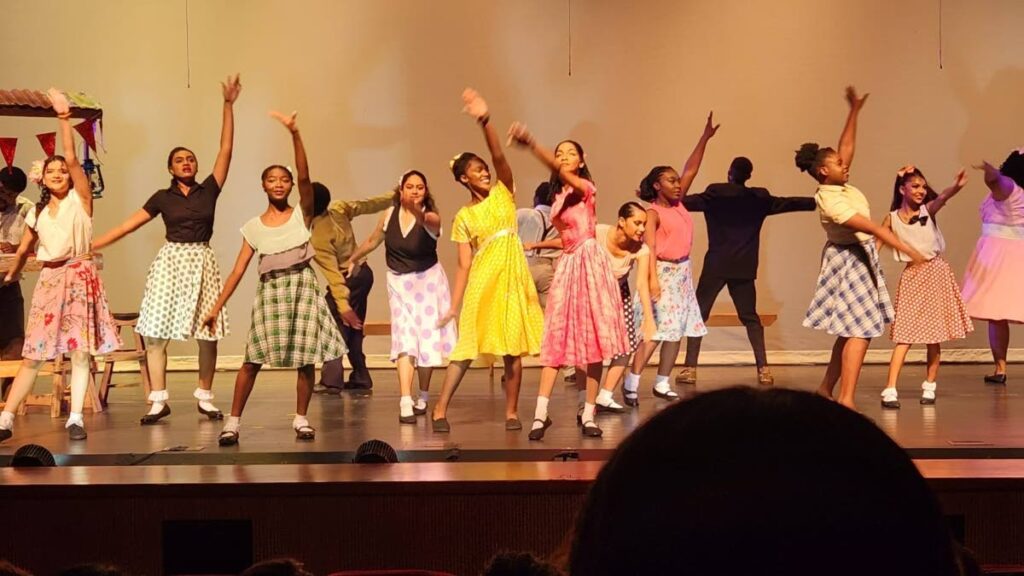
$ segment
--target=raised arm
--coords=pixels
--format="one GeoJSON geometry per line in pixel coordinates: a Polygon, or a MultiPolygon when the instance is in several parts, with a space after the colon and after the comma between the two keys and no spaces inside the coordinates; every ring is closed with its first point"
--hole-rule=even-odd
{"type": "Polygon", "coordinates": [[[463,93],[464,111],[475,119],[482,128],[495,171],[497,177],[510,191],[514,192],[514,183],[512,171],[505,155],[498,136],[490,122],[490,116],[487,104],[477,91],[471,88],[466,88],[463,93]]]}
{"type": "Polygon", "coordinates": [[[240,93],[241,87],[239,74],[235,74],[232,78],[229,74],[225,82],[221,82],[223,99],[222,126],[219,151],[214,164],[213,175],[219,187],[223,188],[227,177],[232,156],[233,147],[234,125],[233,105],[240,93]]]}
{"type": "Polygon", "coordinates": [[[869,93],[859,97],[853,85],[846,88],[846,99],[849,105],[849,110],[845,125],[841,134],[838,146],[838,153],[844,165],[848,168],[851,166],[855,150],[855,146],[858,116],[861,109],[868,98],[869,93]]]}
{"type": "Polygon", "coordinates": [[[713,112],[710,111],[702,134],[698,142],[685,164],[680,177],[681,192],[684,197],[687,193],[698,173],[701,165],[708,141],[715,135],[720,126],[713,123],[713,112]]]}
{"type": "Polygon", "coordinates": [[[934,216],[939,211],[944,207],[947,202],[963,189],[968,180],[965,170],[962,167],[955,176],[953,184],[945,189],[933,200],[927,204],[928,212],[934,216]]]}
{"type": "Polygon", "coordinates": [[[70,105],[65,94],[54,88],[50,88],[48,92],[53,108],[57,115],[61,134],[63,153],[70,176],[73,188],[80,198],[87,215],[92,216],[92,193],[89,181],[76,154],[75,145],[70,120],[70,105]]]}
{"type": "Polygon", "coordinates": [[[117,226],[93,241],[92,246],[95,250],[101,249],[113,243],[147,223],[154,217],[144,209],[139,209],[123,222],[117,226]]]}
{"type": "MultiPolygon", "coordinates": [[[[592,184],[558,162],[552,151],[537,142],[525,125],[519,122],[513,122],[508,131],[508,144],[515,144],[527,149],[546,167],[551,171],[557,173],[561,182],[580,192],[586,191],[592,184]]],[[[581,158],[581,162],[585,159],[581,158]]]]}
{"type": "Polygon", "coordinates": [[[1004,175],[995,167],[986,161],[979,165],[975,165],[974,168],[984,171],[984,179],[985,183],[990,190],[995,200],[999,201],[1003,201],[1007,199],[1013,191],[1015,187],[1015,182],[1010,178],[1004,175]]]}
{"type": "Polygon", "coordinates": [[[369,236],[353,251],[346,262],[342,263],[342,266],[345,276],[351,276],[355,266],[355,263],[362,259],[378,247],[384,240],[385,213],[378,218],[376,226],[369,236]]]}
{"type": "Polygon", "coordinates": [[[299,130],[296,123],[297,112],[293,112],[288,116],[276,111],[271,111],[270,115],[282,123],[291,133],[293,143],[296,167],[296,183],[299,190],[299,205],[302,211],[306,227],[310,226],[313,217],[314,205],[314,194],[308,166],[307,157],[299,130]]]}
{"type": "Polygon", "coordinates": [[[214,306],[203,320],[203,325],[208,327],[212,330],[218,315],[223,307],[233,294],[240,280],[244,274],[255,252],[244,238],[234,266],[225,283],[222,291],[214,306]]]}

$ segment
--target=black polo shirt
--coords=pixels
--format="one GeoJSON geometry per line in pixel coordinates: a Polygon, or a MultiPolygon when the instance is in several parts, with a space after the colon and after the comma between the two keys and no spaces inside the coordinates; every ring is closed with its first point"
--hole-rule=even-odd
{"type": "Polygon", "coordinates": [[[212,174],[201,183],[193,184],[187,196],[181,192],[174,180],[169,188],[158,191],[152,195],[142,208],[153,217],[162,215],[166,230],[166,240],[170,242],[185,243],[207,242],[212,238],[216,204],[221,190],[212,174]]]}

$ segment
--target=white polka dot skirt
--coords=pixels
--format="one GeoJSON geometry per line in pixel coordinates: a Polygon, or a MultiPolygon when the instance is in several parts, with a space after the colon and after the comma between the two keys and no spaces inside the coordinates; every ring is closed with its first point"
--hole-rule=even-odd
{"type": "Polygon", "coordinates": [[[137,327],[139,333],[150,338],[185,340],[192,338],[211,341],[220,339],[228,334],[228,320],[226,310],[221,310],[212,332],[202,325],[202,321],[216,303],[223,286],[214,251],[206,243],[178,243],[168,242],[161,248],[151,266],[148,274],[137,327]]]}
{"type": "Polygon", "coordinates": [[[900,279],[895,304],[895,318],[891,327],[891,337],[894,342],[904,344],[934,344],[962,338],[974,330],[954,274],[949,264],[940,255],[926,263],[905,268],[900,279]]]}
{"type": "Polygon", "coordinates": [[[387,273],[387,287],[392,323],[390,360],[395,361],[403,354],[412,358],[418,367],[437,367],[443,365],[452,351],[457,341],[456,325],[454,321],[441,328],[436,327],[438,320],[449,311],[451,304],[449,282],[442,266],[438,263],[425,271],[403,274],[387,273]]]}

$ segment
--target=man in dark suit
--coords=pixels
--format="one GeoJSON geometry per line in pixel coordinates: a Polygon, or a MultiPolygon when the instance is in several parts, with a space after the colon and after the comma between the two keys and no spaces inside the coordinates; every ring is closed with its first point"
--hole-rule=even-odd
{"type": "MultiPolygon", "coordinates": [[[[709,245],[696,291],[696,295],[703,318],[707,320],[713,305],[722,288],[727,286],[741,321],[746,328],[756,361],[759,384],[770,386],[775,381],[767,366],[763,327],[756,311],[756,296],[755,281],[757,273],[761,229],[767,216],[788,212],[816,210],[814,197],[773,197],[767,189],[747,187],[753,169],[752,162],[744,157],[737,157],[730,164],[727,183],[711,184],[704,193],[684,197],[683,202],[688,211],[704,213],[708,231],[709,245]]],[[[683,384],[696,384],[698,359],[702,338],[687,338],[687,350],[684,368],[677,377],[677,382],[683,384]]]]}

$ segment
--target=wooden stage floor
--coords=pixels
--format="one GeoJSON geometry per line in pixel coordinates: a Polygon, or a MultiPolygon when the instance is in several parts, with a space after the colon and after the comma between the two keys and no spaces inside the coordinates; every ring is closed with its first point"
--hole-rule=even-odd
{"type": "MultiPolygon", "coordinates": [[[[244,416],[240,446],[221,449],[216,440],[222,425],[198,415],[192,395],[195,373],[169,374],[172,415],[155,426],[141,427],[137,420],[146,410],[136,373],[116,374],[107,412],[85,415],[88,440],[74,443],[68,440],[61,419],[51,419],[41,408],[17,418],[14,437],[0,445],[0,465],[6,462],[17,447],[29,443],[41,444],[56,454],[60,465],[307,464],[348,462],[358,445],[367,439],[381,439],[397,449],[402,461],[549,461],[553,459],[603,460],[629,432],[668,403],[651,396],[652,368],[645,373],[640,408],[623,415],[600,415],[598,421],[604,431],[603,439],[583,439],[575,425],[576,391],[569,384],[557,386],[551,405],[551,416],[555,423],[542,442],[529,442],[526,432],[506,432],[503,427],[503,394],[499,384],[489,384],[486,370],[470,370],[454,400],[449,416],[453,431],[446,435],[432,433],[427,415],[413,425],[399,424],[397,382],[394,370],[374,370],[375,387],[372,396],[315,394],[309,415],[318,437],[312,442],[296,442],[290,427],[294,406],[294,371],[268,371],[261,374],[244,416]]],[[[883,410],[878,402],[887,367],[865,366],[857,399],[860,409],[917,459],[954,458],[1024,458],[1024,397],[1012,377],[1006,386],[985,385],[981,379],[988,365],[967,364],[943,366],[936,405],[928,407],[917,404],[923,365],[908,365],[901,383],[902,410],[883,410]]],[[[701,367],[698,389],[704,391],[739,384],[753,384],[753,367],[701,367]]],[[[823,372],[822,366],[775,366],[777,385],[813,391],[823,372]]],[[[534,407],[540,370],[526,369],[519,414],[528,427],[534,407]]],[[[228,411],[235,372],[221,372],[215,378],[216,405],[228,411]]],[[[434,375],[432,402],[436,397],[444,374],[439,371],[434,375]]]]}

